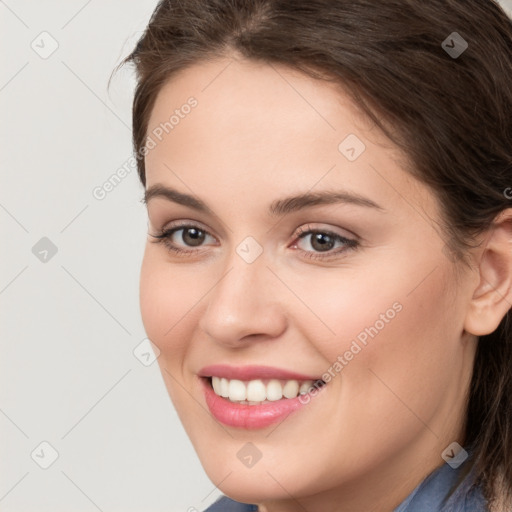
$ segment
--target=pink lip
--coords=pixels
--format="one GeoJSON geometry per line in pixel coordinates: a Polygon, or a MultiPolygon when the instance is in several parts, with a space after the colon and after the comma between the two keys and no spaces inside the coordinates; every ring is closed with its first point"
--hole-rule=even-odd
{"type": "Polygon", "coordinates": [[[317,388],[312,392],[290,399],[283,399],[258,405],[252,405],[235,403],[215,394],[207,377],[212,375],[231,379],[247,380],[275,378],[285,380],[295,379],[316,381],[320,379],[283,370],[260,366],[232,367],[225,365],[215,365],[203,368],[200,373],[201,380],[206,403],[212,415],[220,422],[229,426],[247,429],[257,429],[266,427],[272,424],[283,420],[290,414],[306,405],[323,391],[325,386],[317,388]]]}
{"type": "Polygon", "coordinates": [[[260,379],[300,380],[302,381],[311,380],[313,381],[320,380],[320,377],[314,376],[309,376],[286,370],[264,366],[260,366],[254,365],[237,367],[221,364],[207,366],[201,369],[198,374],[202,377],[207,377],[216,376],[231,379],[237,379],[245,381],[260,379]]]}

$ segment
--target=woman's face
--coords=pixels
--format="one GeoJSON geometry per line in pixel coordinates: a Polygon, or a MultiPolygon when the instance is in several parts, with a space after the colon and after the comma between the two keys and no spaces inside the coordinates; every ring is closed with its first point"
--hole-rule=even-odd
{"type": "Polygon", "coordinates": [[[365,510],[363,501],[398,504],[428,471],[443,463],[441,453],[453,440],[463,444],[460,433],[476,338],[463,332],[471,284],[467,278],[456,283],[451,260],[438,231],[439,211],[433,194],[405,171],[400,153],[362,118],[343,90],[286,68],[234,59],[197,64],[180,73],[160,91],[150,117],[146,160],[148,231],[152,236],[174,228],[165,240],[148,237],[141,273],[140,294],[142,318],[148,336],[161,352],[158,360],[170,397],[209,477],[225,493],[240,501],[284,504],[300,498],[302,505],[341,496],[365,510]],[[321,378],[326,385],[310,385],[321,378]],[[186,252],[174,252],[166,244],[186,252]],[[218,392],[211,388],[212,376],[218,392]]]}

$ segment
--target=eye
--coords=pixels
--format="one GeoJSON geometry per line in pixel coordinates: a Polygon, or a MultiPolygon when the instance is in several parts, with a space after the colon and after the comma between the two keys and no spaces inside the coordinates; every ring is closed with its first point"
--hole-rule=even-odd
{"type": "Polygon", "coordinates": [[[155,235],[151,234],[149,235],[154,238],[153,243],[163,243],[169,250],[178,254],[188,254],[198,252],[193,248],[201,247],[204,241],[209,237],[215,241],[215,238],[205,230],[199,226],[191,224],[184,224],[167,228],[155,235]],[[180,240],[183,246],[179,245],[180,240]],[[187,249],[188,247],[192,249],[187,249]]]}
{"type": "Polygon", "coordinates": [[[299,247],[306,257],[311,258],[322,258],[336,256],[340,254],[356,248],[359,244],[357,240],[348,238],[328,230],[314,229],[307,225],[307,229],[299,228],[298,233],[299,242],[296,242],[292,247],[299,247]],[[332,251],[336,246],[338,244],[337,250],[332,251]]]}
{"type": "Polygon", "coordinates": [[[181,228],[172,230],[170,237],[172,241],[172,237],[181,231],[181,235],[178,235],[178,241],[181,237],[181,240],[185,245],[195,247],[200,246],[204,241],[207,237],[206,232],[193,226],[189,226],[181,228]]]}
{"type": "MultiPolygon", "coordinates": [[[[310,225],[305,228],[298,228],[296,241],[291,248],[298,248],[303,256],[310,259],[324,259],[338,257],[343,253],[356,249],[360,243],[356,240],[348,238],[328,230],[318,229],[312,229],[310,225]]],[[[172,226],[162,230],[157,234],[148,234],[153,238],[152,243],[163,243],[169,251],[177,255],[184,256],[198,254],[209,238],[214,244],[217,240],[199,225],[191,224],[181,224],[172,226]]]]}

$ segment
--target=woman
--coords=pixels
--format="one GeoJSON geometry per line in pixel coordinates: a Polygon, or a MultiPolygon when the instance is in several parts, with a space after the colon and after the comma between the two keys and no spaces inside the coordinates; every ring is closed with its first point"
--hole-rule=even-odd
{"type": "Polygon", "coordinates": [[[209,511],[456,511],[512,510],[512,127],[512,22],[493,0],[307,0],[169,0],[160,2],[134,52],[123,62],[134,62],[138,78],[133,107],[133,141],[149,219],[148,239],[141,271],[140,304],[146,333],[161,352],[158,360],[170,397],[210,479],[225,495],[209,511]]]}

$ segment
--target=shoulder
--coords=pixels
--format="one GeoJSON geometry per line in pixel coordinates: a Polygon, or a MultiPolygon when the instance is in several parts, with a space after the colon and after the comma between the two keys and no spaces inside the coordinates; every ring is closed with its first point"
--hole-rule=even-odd
{"type": "Polygon", "coordinates": [[[257,512],[258,510],[257,505],[239,503],[234,501],[227,497],[223,496],[203,512],[257,512]]]}
{"type": "Polygon", "coordinates": [[[504,471],[500,472],[493,484],[493,499],[489,502],[484,496],[483,487],[476,482],[475,468],[472,466],[470,472],[458,487],[454,490],[447,504],[453,506],[449,510],[465,512],[512,512],[512,496],[509,495],[508,490],[509,484],[506,479],[504,471]]]}

